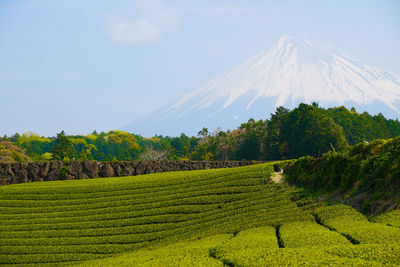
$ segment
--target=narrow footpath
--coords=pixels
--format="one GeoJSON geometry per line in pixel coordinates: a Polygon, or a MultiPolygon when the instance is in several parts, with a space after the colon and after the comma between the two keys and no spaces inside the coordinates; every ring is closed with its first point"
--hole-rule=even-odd
{"type": "Polygon", "coordinates": [[[271,177],[271,180],[274,182],[279,184],[284,182],[283,179],[283,170],[279,171],[281,172],[274,172],[271,177]]]}

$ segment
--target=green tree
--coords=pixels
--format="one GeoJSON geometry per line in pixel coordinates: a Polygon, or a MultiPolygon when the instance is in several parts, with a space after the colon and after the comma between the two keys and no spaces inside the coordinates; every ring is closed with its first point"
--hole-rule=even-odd
{"type": "Polygon", "coordinates": [[[371,141],[375,139],[388,139],[400,135],[400,125],[399,121],[387,119],[381,114],[374,116],[372,116],[366,112],[360,114],[353,108],[349,110],[343,106],[326,109],[328,110],[321,109],[322,112],[331,118],[344,129],[349,144],[352,145],[365,141],[371,141]]]}
{"type": "Polygon", "coordinates": [[[203,129],[198,132],[198,134],[199,138],[205,141],[208,139],[209,135],[209,133],[208,128],[204,127],[203,128],[203,129]]]}
{"type": "Polygon", "coordinates": [[[240,132],[239,139],[239,143],[236,152],[236,158],[240,160],[244,159],[249,160],[257,160],[261,158],[262,147],[261,144],[265,138],[267,134],[266,129],[266,123],[261,120],[255,121],[252,117],[247,123],[243,123],[239,128],[240,132]]]}
{"type": "Polygon", "coordinates": [[[56,138],[54,146],[51,152],[54,160],[58,160],[71,159],[75,157],[76,156],[76,152],[71,142],[66,135],[64,131],[61,131],[61,132],[57,134],[57,138],[56,138]]]}
{"type": "Polygon", "coordinates": [[[280,154],[281,156],[280,150],[282,150],[281,145],[280,135],[280,131],[282,127],[282,124],[284,119],[290,111],[284,107],[280,106],[281,107],[277,107],[275,113],[271,115],[270,121],[267,121],[267,134],[264,140],[263,145],[263,158],[270,160],[276,160],[280,159],[280,154]]]}
{"type": "Polygon", "coordinates": [[[324,153],[333,149],[340,150],[344,148],[348,145],[343,128],[322,112],[322,110],[314,106],[305,104],[300,104],[299,107],[287,114],[284,119],[280,131],[280,148],[281,158],[297,158],[308,155],[316,156],[320,156],[324,153]]]}
{"type": "Polygon", "coordinates": [[[20,147],[14,145],[12,142],[8,141],[1,141],[0,144],[0,163],[5,163],[22,162],[26,162],[30,160],[29,158],[20,147]]]}

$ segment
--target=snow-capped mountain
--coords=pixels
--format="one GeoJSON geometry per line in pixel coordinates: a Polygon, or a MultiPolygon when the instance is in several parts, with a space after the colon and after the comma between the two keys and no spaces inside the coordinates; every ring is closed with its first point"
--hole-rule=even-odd
{"type": "Polygon", "coordinates": [[[235,128],[252,117],[256,119],[268,118],[277,106],[293,107],[300,102],[310,103],[314,101],[325,107],[343,105],[350,107],[354,106],[361,112],[365,110],[373,114],[380,112],[387,116],[392,117],[398,116],[400,111],[400,75],[361,63],[360,61],[343,51],[315,44],[306,39],[299,39],[283,36],[272,49],[262,52],[203,86],[183,97],[179,101],[125,127],[126,130],[146,135],[161,134],[178,135],[182,132],[189,134],[194,134],[203,127],[214,129],[221,127],[222,129],[235,128]]]}

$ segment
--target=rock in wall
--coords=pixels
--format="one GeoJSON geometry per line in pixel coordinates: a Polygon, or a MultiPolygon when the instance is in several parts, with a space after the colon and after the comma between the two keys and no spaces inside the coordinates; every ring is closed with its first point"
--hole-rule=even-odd
{"type": "Polygon", "coordinates": [[[132,161],[110,162],[82,161],[72,161],[67,164],[61,161],[45,162],[13,163],[0,163],[0,185],[23,183],[41,181],[67,180],[103,177],[128,176],[162,172],[195,170],[221,168],[226,168],[237,167],[261,163],[260,161],[174,161],[165,160],[161,161],[132,161]]]}

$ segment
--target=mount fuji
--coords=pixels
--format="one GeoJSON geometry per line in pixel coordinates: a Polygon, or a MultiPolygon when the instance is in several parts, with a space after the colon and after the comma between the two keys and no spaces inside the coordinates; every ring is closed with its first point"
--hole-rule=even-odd
{"type": "Polygon", "coordinates": [[[329,107],[343,105],[349,108],[354,107],[359,111],[367,111],[372,114],[380,113],[393,119],[400,116],[400,75],[379,68],[366,65],[350,55],[338,49],[314,43],[304,38],[300,39],[283,36],[274,47],[269,50],[261,52],[240,65],[223,74],[196,90],[186,95],[173,105],[166,106],[122,128],[129,131],[147,136],[158,134],[178,136],[183,132],[189,135],[194,135],[203,127],[207,127],[210,131],[219,127],[224,130],[235,128],[250,118],[259,119],[267,119],[278,105],[291,108],[302,102],[308,103],[317,102],[323,107],[329,107]]]}

